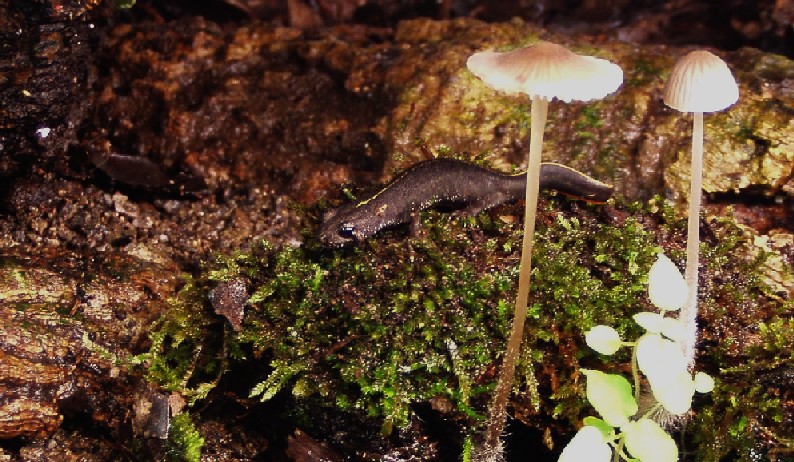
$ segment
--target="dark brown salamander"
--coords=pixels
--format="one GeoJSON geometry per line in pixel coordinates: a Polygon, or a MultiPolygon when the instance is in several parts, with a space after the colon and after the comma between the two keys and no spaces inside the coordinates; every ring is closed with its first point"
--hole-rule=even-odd
{"type": "MultiPolygon", "coordinates": [[[[506,174],[486,169],[473,164],[448,158],[438,158],[413,165],[399,174],[381,190],[368,198],[350,203],[328,211],[324,217],[319,236],[326,246],[341,246],[368,238],[385,228],[409,221],[416,212],[441,204],[460,207],[460,213],[473,214],[506,202],[525,198],[526,173],[506,174]]],[[[611,197],[613,187],[561,164],[542,163],[540,175],[540,188],[553,189],[568,195],[594,202],[603,202],[611,197]]]]}

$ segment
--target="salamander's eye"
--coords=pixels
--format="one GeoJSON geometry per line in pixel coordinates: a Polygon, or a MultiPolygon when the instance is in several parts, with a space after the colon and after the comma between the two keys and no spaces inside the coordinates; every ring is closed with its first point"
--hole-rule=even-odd
{"type": "Polygon", "coordinates": [[[343,224],[340,228],[338,234],[341,237],[345,239],[354,239],[355,235],[354,233],[355,231],[355,226],[354,226],[350,224],[343,224]]]}

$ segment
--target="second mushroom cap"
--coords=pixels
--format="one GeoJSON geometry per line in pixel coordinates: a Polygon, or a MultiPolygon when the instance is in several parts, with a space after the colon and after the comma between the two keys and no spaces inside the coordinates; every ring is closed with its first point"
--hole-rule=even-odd
{"type": "Polygon", "coordinates": [[[697,50],[691,52],[680,59],[675,65],[668,79],[663,92],[664,103],[681,112],[714,112],[722,110],[732,105],[738,100],[739,92],[737,84],[731,72],[724,61],[715,55],[705,50],[697,50]]]}

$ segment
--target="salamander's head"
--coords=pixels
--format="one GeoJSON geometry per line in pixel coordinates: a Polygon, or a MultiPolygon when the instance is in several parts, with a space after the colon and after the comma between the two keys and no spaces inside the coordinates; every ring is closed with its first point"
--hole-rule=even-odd
{"type": "Polygon", "coordinates": [[[328,211],[324,214],[322,223],[320,228],[319,237],[323,244],[330,247],[341,247],[359,241],[361,241],[375,234],[377,229],[373,227],[373,215],[367,211],[365,207],[359,207],[354,202],[328,211]]]}

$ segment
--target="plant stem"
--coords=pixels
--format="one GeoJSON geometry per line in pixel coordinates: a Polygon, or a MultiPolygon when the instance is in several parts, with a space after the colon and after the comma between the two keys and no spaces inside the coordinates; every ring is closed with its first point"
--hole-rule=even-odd
{"type": "Polygon", "coordinates": [[[662,408],[661,404],[657,402],[646,411],[640,418],[640,419],[644,419],[648,418],[658,411],[662,408]]]}
{"type": "Polygon", "coordinates": [[[613,453],[613,462],[618,462],[621,457],[627,460],[629,460],[624,450],[625,441],[625,437],[621,436],[621,437],[613,453]]]}
{"type": "Polygon", "coordinates": [[[519,280],[513,322],[497,384],[490,410],[490,416],[483,446],[482,454],[487,456],[496,453],[501,446],[500,441],[507,419],[507,404],[513,383],[516,363],[519,355],[524,330],[530,286],[532,265],[531,265],[538,197],[539,193],[539,178],[543,137],[549,101],[536,96],[532,98],[531,111],[530,143],[527,176],[526,203],[521,257],[519,271],[519,280]]]}
{"type": "Polygon", "coordinates": [[[636,343],[632,348],[631,366],[634,385],[634,394],[635,402],[639,404],[640,396],[640,388],[641,384],[637,356],[637,348],[636,343]]]}
{"type": "Polygon", "coordinates": [[[697,312],[700,224],[699,216],[700,212],[702,181],[703,135],[703,112],[694,112],[693,117],[692,149],[691,162],[691,187],[689,199],[687,246],[687,256],[685,272],[685,277],[688,289],[687,301],[682,310],[679,317],[684,327],[684,336],[681,347],[691,368],[694,364],[694,359],[697,340],[697,312]]]}

